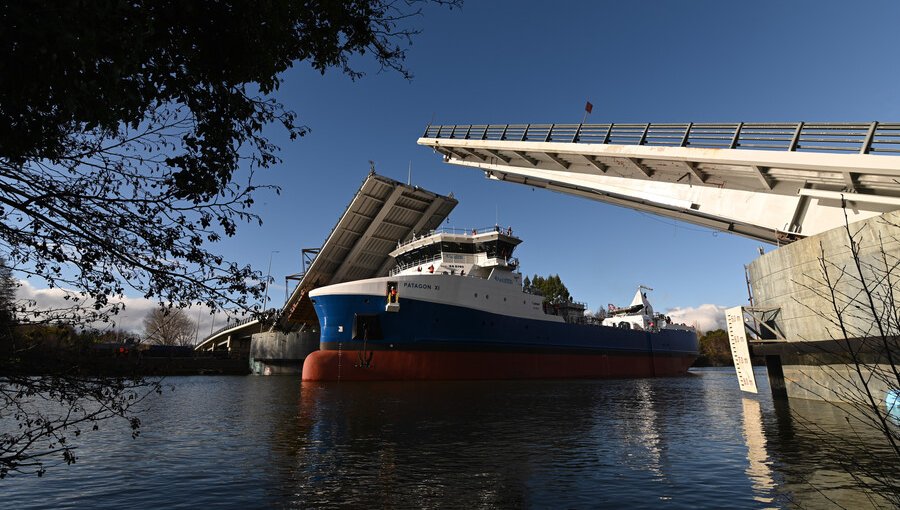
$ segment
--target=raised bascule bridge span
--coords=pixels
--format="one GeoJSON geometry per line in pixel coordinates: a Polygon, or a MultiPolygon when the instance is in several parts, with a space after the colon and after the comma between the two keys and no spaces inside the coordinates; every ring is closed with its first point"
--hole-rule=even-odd
{"type": "MultiPolygon", "coordinates": [[[[489,178],[588,198],[732,233],[780,246],[754,261],[748,269],[753,299],[751,306],[731,308],[726,317],[742,390],[757,391],[747,351],[766,356],[772,392],[793,397],[847,400],[846,380],[858,380],[837,334],[821,311],[833,309],[828,290],[816,278],[824,260],[834,267],[854,267],[847,230],[855,236],[856,257],[866,264],[876,264],[885,253],[888,260],[900,260],[900,123],[793,123],[533,124],[429,125],[417,143],[439,152],[446,163],[479,169],[489,178]]],[[[849,330],[859,332],[855,340],[867,352],[870,370],[884,369],[884,341],[866,342],[873,326],[863,317],[847,317],[849,330]]],[[[837,284],[837,294],[859,295],[853,283],[846,279],[837,284]]],[[[892,389],[880,381],[873,390],[884,395],[892,389]]],[[[879,304],[873,315],[885,312],[879,304]]],[[[895,344],[892,355],[900,360],[895,344]]]]}
{"type": "Polygon", "coordinates": [[[781,244],[813,235],[843,224],[846,210],[852,223],[900,208],[900,148],[900,123],[798,123],[674,124],[576,124],[454,125],[428,126],[418,142],[442,154],[446,163],[477,168],[490,178],[566,193],[656,214],[774,244],[781,244]]]}
{"type": "Polygon", "coordinates": [[[459,202],[451,196],[444,196],[370,172],[321,246],[302,251],[303,263],[302,271],[285,279],[298,282],[281,309],[271,311],[265,319],[249,318],[229,324],[205,338],[196,346],[195,350],[225,350],[250,356],[252,370],[262,373],[299,373],[303,359],[310,350],[318,348],[318,320],[308,293],[321,286],[387,275],[394,265],[390,252],[417,233],[421,234],[438,228],[459,202]]]}

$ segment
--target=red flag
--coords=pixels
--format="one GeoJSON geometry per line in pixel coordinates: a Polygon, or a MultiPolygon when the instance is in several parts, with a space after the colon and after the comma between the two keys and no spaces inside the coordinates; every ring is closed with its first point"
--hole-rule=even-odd
{"type": "Polygon", "coordinates": [[[585,107],[585,111],[590,114],[592,111],[593,106],[591,102],[587,101],[585,107]]]}

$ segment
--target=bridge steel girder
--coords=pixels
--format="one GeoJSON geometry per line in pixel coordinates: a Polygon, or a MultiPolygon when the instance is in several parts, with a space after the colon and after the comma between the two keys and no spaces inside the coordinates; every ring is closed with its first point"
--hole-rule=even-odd
{"type": "Polygon", "coordinates": [[[860,221],[900,207],[900,157],[865,154],[837,154],[818,152],[703,148],[526,141],[420,138],[418,144],[432,147],[445,154],[451,150],[456,156],[470,150],[495,155],[497,159],[483,161],[470,157],[448,157],[447,163],[483,170],[488,177],[536,187],[541,187],[652,213],[774,244],[782,244],[843,225],[845,211],[850,222],[860,221]],[[852,175],[856,190],[848,193],[847,175],[852,175]],[[564,156],[569,167],[562,170],[560,162],[564,156]],[[854,207],[843,207],[850,201],[854,207]],[[684,179],[686,171],[692,179],[684,179]]]}
{"type": "Polygon", "coordinates": [[[701,184],[706,182],[706,176],[701,172],[697,169],[696,165],[686,161],[679,161],[681,160],[672,162],[684,169],[688,174],[694,178],[698,179],[701,184]]]}

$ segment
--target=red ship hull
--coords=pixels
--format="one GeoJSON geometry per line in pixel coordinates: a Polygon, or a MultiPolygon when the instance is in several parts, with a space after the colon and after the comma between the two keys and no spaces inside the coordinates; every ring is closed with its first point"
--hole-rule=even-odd
{"type": "Polygon", "coordinates": [[[530,379],[579,378],[616,378],[673,376],[685,374],[697,356],[692,355],[610,354],[560,354],[505,352],[470,352],[378,350],[365,352],[356,350],[320,350],[310,354],[304,362],[302,380],[307,381],[353,381],[530,379]]]}

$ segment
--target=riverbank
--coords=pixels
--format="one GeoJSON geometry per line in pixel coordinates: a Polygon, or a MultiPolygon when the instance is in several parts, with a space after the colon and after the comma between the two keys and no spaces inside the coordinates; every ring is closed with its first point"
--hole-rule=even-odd
{"type": "Polygon", "coordinates": [[[222,375],[246,375],[250,373],[248,356],[235,355],[225,352],[195,352],[191,348],[171,350],[143,350],[127,344],[101,344],[101,346],[83,350],[35,350],[24,353],[16,359],[14,370],[21,375],[40,375],[63,373],[71,375],[132,377],[155,376],[222,375]]]}

